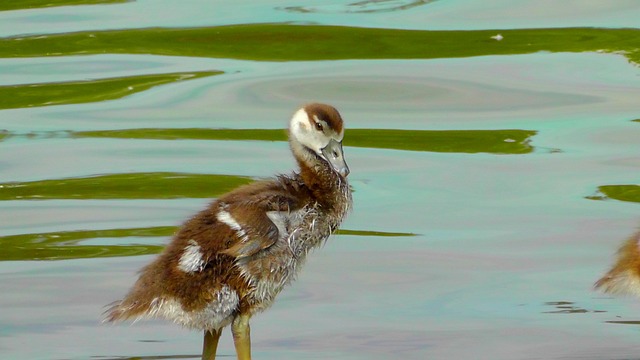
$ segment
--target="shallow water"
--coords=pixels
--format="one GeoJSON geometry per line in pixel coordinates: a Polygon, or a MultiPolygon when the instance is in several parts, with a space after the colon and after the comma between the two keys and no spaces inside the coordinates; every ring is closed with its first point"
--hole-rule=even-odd
{"type": "MultiPolygon", "coordinates": [[[[510,28],[580,27],[637,28],[637,1],[474,1],[338,1],[218,2],[194,0],[179,3],[143,0],[105,5],[67,6],[0,11],[0,36],[31,41],[37,35],[151,27],[208,27],[233,24],[290,23],[429,30],[493,30],[489,33],[419,33],[446,45],[450,36],[475,47],[478,56],[465,54],[465,45],[449,54],[424,55],[429,43],[413,43],[405,58],[345,48],[336,53],[346,60],[255,60],[240,40],[216,56],[200,42],[189,55],[182,46],[160,43],[142,32],[122,32],[140,46],[100,52],[104,43],[73,43],[63,50],[55,41],[38,57],[14,57],[27,46],[0,45],[0,285],[0,354],[2,359],[199,359],[202,336],[159,321],[114,326],[99,324],[104,305],[124,295],[136,272],[158,252],[176,226],[229,186],[292,169],[294,164],[280,132],[297,106],[308,101],[324,101],[339,107],[346,121],[345,154],[350,166],[355,208],[339,233],[311,257],[297,282],[282,293],[274,307],[252,320],[253,351],[257,359],[625,359],[637,357],[640,300],[608,297],[591,291],[592,283],[608,268],[618,245],[638,227],[638,174],[640,160],[640,110],[640,68],[632,62],[640,36],[629,30],[621,37],[599,28],[510,33],[500,43],[486,35],[507,33],[510,28]],[[510,37],[539,43],[539,51],[526,51],[509,42],[510,37]],[[572,39],[583,32],[605,40],[584,39],[585,43],[534,38],[572,39]]],[[[223,335],[218,356],[235,357],[230,334],[223,335]]],[[[291,42],[291,51],[305,52],[304,43],[291,42]]],[[[214,28],[204,28],[193,36],[213,36],[214,28]]],[[[401,51],[409,38],[406,34],[397,39],[401,51]]],[[[341,29],[347,37],[355,30],[341,29]]]]}

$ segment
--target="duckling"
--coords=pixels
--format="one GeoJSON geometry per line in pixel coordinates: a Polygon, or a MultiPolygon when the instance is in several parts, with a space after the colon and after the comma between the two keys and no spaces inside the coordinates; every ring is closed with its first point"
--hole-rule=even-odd
{"type": "Polygon", "coordinates": [[[624,294],[640,296],[640,232],[637,232],[626,241],[619,250],[615,264],[607,273],[594,284],[595,289],[600,289],[606,293],[617,294],[624,294]]]}
{"type": "Polygon", "coordinates": [[[220,197],[182,225],[164,251],[152,262],[141,270],[140,276],[124,299],[110,304],[105,314],[105,322],[161,317],[188,328],[204,331],[203,360],[215,359],[218,341],[223,328],[230,324],[238,360],[251,359],[250,330],[249,321],[252,316],[270,307],[283,288],[294,280],[309,251],[322,245],[339,226],[351,208],[352,196],[347,179],[349,170],[343,155],[342,141],[344,136],[343,119],[335,108],[327,104],[311,103],[295,112],[289,123],[289,145],[299,167],[299,172],[242,186],[220,197]]]}

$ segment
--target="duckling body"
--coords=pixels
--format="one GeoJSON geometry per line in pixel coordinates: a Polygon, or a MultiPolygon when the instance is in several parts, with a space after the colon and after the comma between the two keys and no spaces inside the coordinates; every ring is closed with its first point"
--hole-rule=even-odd
{"type": "Polygon", "coordinates": [[[344,132],[340,115],[332,106],[321,104],[309,104],[294,114],[289,127],[291,149],[301,170],[289,176],[281,175],[271,180],[260,181],[236,189],[217,199],[205,209],[184,223],[162,254],[142,270],[140,277],[124,299],[113,304],[107,311],[106,320],[111,321],[157,317],[165,318],[188,328],[204,330],[205,336],[203,359],[213,359],[221,329],[231,324],[239,359],[250,359],[249,317],[268,308],[285,286],[294,280],[309,251],[321,245],[338,227],[351,207],[351,193],[346,177],[349,171],[343,157],[341,143],[344,132]]]}
{"type": "Polygon", "coordinates": [[[595,288],[611,294],[630,295],[634,295],[640,297],[640,232],[637,232],[626,241],[618,251],[617,258],[612,268],[601,278],[594,284],[595,288]]]}

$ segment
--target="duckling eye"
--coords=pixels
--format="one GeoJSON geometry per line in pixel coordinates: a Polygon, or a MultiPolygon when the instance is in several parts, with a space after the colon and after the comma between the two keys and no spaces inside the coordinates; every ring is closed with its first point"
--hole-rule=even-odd
{"type": "Polygon", "coordinates": [[[319,122],[315,122],[316,129],[319,131],[323,131],[323,127],[322,123],[319,122]]]}

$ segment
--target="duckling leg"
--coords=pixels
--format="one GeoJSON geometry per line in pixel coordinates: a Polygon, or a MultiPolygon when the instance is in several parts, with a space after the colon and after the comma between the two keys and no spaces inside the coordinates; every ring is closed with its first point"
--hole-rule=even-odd
{"type": "Polygon", "coordinates": [[[241,314],[234,318],[232,325],[232,332],[238,360],[250,360],[251,358],[250,328],[249,323],[250,315],[246,314],[241,314]]]}
{"type": "Polygon", "coordinates": [[[217,347],[218,343],[221,333],[221,329],[219,330],[205,330],[204,333],[203,351],[202,356],[202,360],[214,360],[216,356],[217,347]]]}

